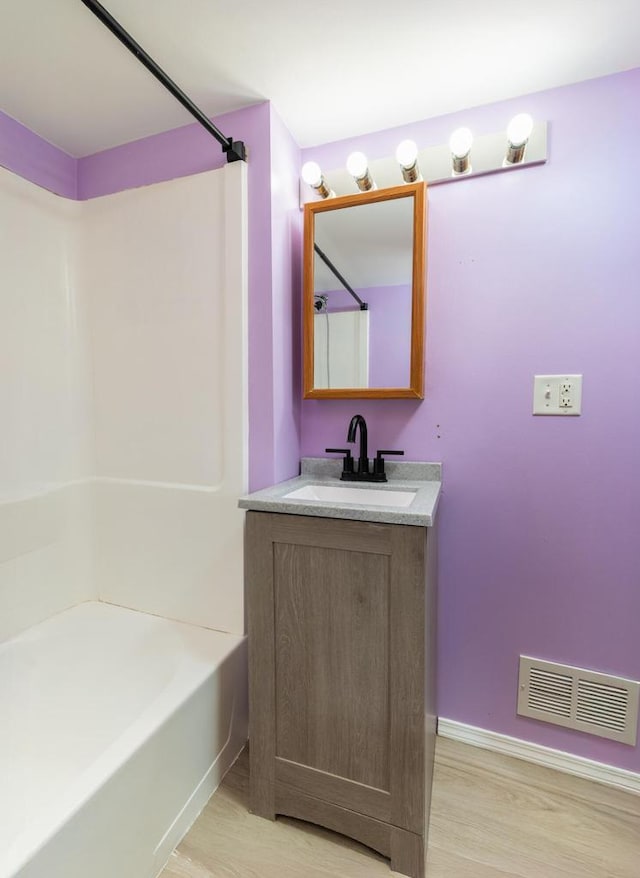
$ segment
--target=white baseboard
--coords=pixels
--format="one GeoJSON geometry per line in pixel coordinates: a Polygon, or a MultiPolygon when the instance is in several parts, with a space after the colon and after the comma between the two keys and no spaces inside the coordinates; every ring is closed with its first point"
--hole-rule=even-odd
{"type": "Polygon", "coordinates": [[[524,741],[516,738],[444,718],[438,718],[438,735],[481,748],[507,755],[583,778],[596,781],[640,796],[640,774],[543,746],[524,741]]]}

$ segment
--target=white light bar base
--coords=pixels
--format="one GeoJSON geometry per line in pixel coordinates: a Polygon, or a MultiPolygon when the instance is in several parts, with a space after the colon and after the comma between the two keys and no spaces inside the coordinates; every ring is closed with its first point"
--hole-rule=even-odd
{"type": "MultiPolygon", "coordinates": [[[[430,186],[455,182],[489,174],[515,171],[526,167],[545,163],[547,159],[547,121],[535,123],[527,144],[523,161],[514,165],[504,165],[508,145],[505,132],[481,136],[474,139],[470,157],[471,171],[461,175],[453,175],[451,154],[448,144],[429,147],[418,151],[418,163],[422,177],[430,186]]],[[[392,156],[369,162],[369,170],[378,189],[401,185],[403,181],[401,169],[396,159],[392,156]]],[[[359,190],[353,178],[344,168],[323,172],[328,185],[338,195],[357,194],[359,190]]],[[[307,202],[323,200],[308,186],[300,180],[300,206],[307,202]]]]}

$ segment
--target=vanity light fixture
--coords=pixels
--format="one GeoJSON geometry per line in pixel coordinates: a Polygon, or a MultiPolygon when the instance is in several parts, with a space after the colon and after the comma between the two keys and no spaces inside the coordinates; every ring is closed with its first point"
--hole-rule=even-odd
{"type": "Polygon", "coordinates": [[[347,170],[354,179],[359,189],[364,192],[377,188],[369,171],[367,158],[363,152],[354,152],[349,155],[346,164],[347,170]]]}
{"type": "Polygon", "coordinates": [[[396,150],[395,156],[400,166],[404,182],[408,183],[420,182],[422,179],[417,160],[418,151],[416,143],[411,140],[403,140],[398,146],[396,150]]]}
{"type": "MultiPolygon", "coordinates": [[[[430,186],[445,184],[496,173],[524,169],[531,166],[542,165],[548,160],[548,123],[542,119],[536,119],[525,113],[519,113],[499,130],[486,134],[464,127],[449,130],[450,137],[430,146],[421,145],[419,140],[402,140],[387,155],[368,160],[362,152],[350,153],[345,168],[334,167],[327,172],[339,196],[349,195],[359,200],[359,196],[367,193],[377,196],[379,191],[394,188],[402,190],[425,181],[430,186]]],[[[301,209],[305,202],[320,202],[320,198],[301,185],[299,194],[301,209]]],[[[316,180],[311,176],[309,183],[317,185],[322,176],[319,168],[314,164],[316,180]]]]}
{"type": "Polygon", "coordinates": [[[322,173],[320,166],[315,161],[308,161],[302,166],[301,173],[303,181],[317,192],[323,199],[335,197],[335,194],[328,185],[322,173]]]}
{"type": "Polygon", "coordinates": [[[452,164],[452,172],[454,176],[458,176],[471,173],[470,154],[473,141],[473,135],[469,128],[462,127],[455,130],[452,134],[449,141],[449,147],[451,152],[452,164]]]}
{"type": "Polygon", "coordinates": [[[533,121],[531,116],[525,113],[515,115],[510,122],[507,129],[507,135],[508,145],[507,154],[504,161],[505,166],[517,164],[523,161],[527,143],[533,128],[533,121]]]}

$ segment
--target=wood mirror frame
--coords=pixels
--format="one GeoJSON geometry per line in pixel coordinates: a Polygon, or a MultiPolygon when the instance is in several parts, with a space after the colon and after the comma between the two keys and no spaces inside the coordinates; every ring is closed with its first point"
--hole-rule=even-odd
{"type": "Polygon", "coordinates": [[[303,311],[303,399],[374,398],[401,398],[424,399],[425,310],[426,306],[425,285],[426,251],[426,183],[419,182],[390,188],[306,203],[304,207],[303,311]],[[392,200],[401,198],[413,198],[413,241],[410,370],[409,387],[314,388],[314,265],[315,217],[317,213],[392,200]]]}

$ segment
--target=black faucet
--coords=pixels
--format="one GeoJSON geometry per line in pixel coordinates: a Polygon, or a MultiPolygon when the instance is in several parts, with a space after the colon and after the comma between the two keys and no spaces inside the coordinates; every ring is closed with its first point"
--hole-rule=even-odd
{"type": "Polygon", "coordinates": [[[358,426],[360,429],[360,447],[356,472],[359,477],[366,477],[369,473],[368,444],[367,446],[368,438],[366,421],[362,415],[357,414],[352,417],[348,429],[347,442],[351,443],[355,443],[356,439],[356,433],[358,426]]]}
{"type": "Polygon", "coordinates": [[[383,455],[403,455],[404,451],[392,450],[379,450],[373,463],[373,470],[370,472],[368,454],[368,437],[366,421],[362,415],[357,414],[352,417],[348,428],[347,442],[355,444],[357,428],[360,427],[360,448],[356,466],[354,470],[354,461],[350,449],[332,448],[324,449],[329,453],[340,453],[345,455],[343,462],[343,469],[340,480],[353,481],[386,482],[387,478],[385,471],[383,455]]]}

